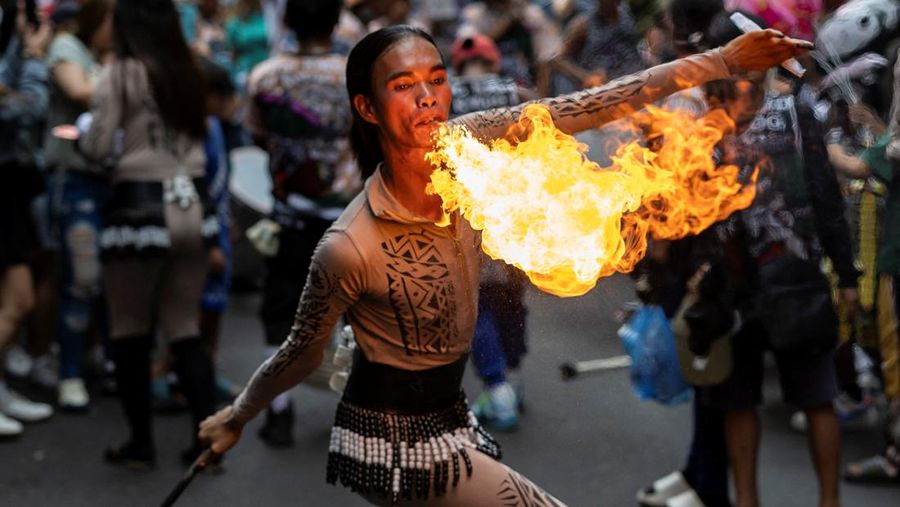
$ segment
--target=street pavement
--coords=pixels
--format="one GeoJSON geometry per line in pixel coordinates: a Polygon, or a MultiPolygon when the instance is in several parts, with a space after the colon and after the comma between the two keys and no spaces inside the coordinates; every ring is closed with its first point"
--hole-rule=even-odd
{"type": "MultiPolygon", "coordinates": [[[[533,290],[529,295],[529,355],[524,365],[526,408],[518,433],[495,435],[504,447],[505,462],[572,506],[634,506],[636,489],[683,465],[690,438],[690,404],[671,408],[637,400],[632,391],[626,370],[607,371],[566,382],[561,379],[558,366],[565,361],[615,356],[623,353],[616,334],[615,310],[632,297],[629,279],[620,276],[601,281],[596,289],[582,298],[560,299],[533,290]]],[[[21,439],[0,443],[0,506],[157,506],[183,474],[177,455],[190,438],[188,414],[154,418],[160,465],[153,472],[139,473],[109,467],[100,461],[103,447],[124,440],[125,426],[116,401],[96,393],[94,408],[85,415],[58,415],[46,423],[29,426],[21,439]]],[[[223,475],[201,474],[179,500],[179,506],[356,506],[365,504],[355,496],[324,481],[329,430],[337,395],[301,385],[293,391],[298,419],[295,429],[296,445],[288,450],[270,450],[256,436],[261,417],[249,424],[239,445],[227,456],[223,475]]],[[[762,412],[764,428],[759,470],[763,505],[779,507],[807,507],[816,505],[816,483],[803,435],[789,428],[790,409],[781,403],[772,371],[766,387],[767,402],[762,412]]],[[[257,295],[236,296],[225,318],[219,364],[227,377],[244,382],[262,359],[261,327],[256,317],[257,295]]],[[[900,499],[900,487],[843,486],[844,507],[895,507],[900,499]]],[[[878,448],[878,432],[846,432],[843,448],[845,460],[863,456],[878,448]]],[[[479,386],[469,371],[465,384],[471,399],[478,393],[479,386]]]]}

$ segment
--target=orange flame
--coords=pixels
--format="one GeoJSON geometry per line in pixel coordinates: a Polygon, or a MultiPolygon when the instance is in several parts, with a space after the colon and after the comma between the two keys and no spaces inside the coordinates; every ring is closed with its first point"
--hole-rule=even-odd
{"type": "Polygon", "coordinates": [[[723,111],[715,111],[698,120],[688,115],[650,107],[634,116],[634,123],[643,129],[654,151],[635,142],[620,147],[610,168],[602,168],[584,157],[588,147],[555,128],[548,108],[529,104],[506,137],[485,145],[474,138],[463,126],[442,127],[436,137],[436,149],[426,156],[435,167],[428,190],[441,196],[445,213],[459,211],[482,236],[483,249],[488,255],[522,269],[536,286],[552,294],[565,297],[582,295],[595,286],[598,279],[619,272],[629,272],[645,254],[648,233],[659,239],[676,239],[699,232],[752,202],[756,185],[740,183],[736,166],[715,166],[711,150],[733,125],[723,111]]]}

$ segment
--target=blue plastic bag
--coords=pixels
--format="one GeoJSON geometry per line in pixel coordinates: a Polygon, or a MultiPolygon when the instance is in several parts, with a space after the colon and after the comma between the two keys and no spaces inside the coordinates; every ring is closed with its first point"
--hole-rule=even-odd
{"type": "Polygon", "coordinates": [[[691,399],[692,390],[682,377],[674,337],[668,320],[661,307],[654,305],[641,305],[626,323],[620,327],[618,334],[627,353],[631,358],[630,376],[637,396],[642,400],[651,399],[666,405],[675,405],[691,399]]]}

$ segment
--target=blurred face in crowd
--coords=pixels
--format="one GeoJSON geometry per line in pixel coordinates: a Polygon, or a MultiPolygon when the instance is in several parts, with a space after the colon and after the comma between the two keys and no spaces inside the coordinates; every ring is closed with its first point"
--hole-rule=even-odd
{"type": "Polygon", "coordinates": [[[447,78],[447,72],[438,50],[426,40],[419,37],[408,37],[397,42],[379,56],[373,67],[372,83],[373,97],[358,95],[354,98],[354,105],[365,120],[378,126],[384,149],[429,149],[433,146],[432,135],[439,126],[447,120],[451,101],[451,91],[447,78]]]}
{"type": "Polygon", "coordinates": [[[766,94],[766,72],[760,71],[730,80],[710,83],[707,88],[707,94],[711,108],[723,108],[734,121],[737,132],[741,133],[749,127],[764,103],[766,94]]]}

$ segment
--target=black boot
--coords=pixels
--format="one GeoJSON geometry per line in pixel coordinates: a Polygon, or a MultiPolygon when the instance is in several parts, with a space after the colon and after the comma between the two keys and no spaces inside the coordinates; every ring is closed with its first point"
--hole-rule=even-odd
{"type": "Polygon", "coordinates": [[[189,465],[202,449],[197,437],[200,423],[215,412],[215,395],[214,370],[209,350],[198,336],[173,342],[171,346],[174,361],[173,368],[178,378],[181,390],[187,399],[192,416],[193,422],[191,429],[192,444],[182,455],[182,459],[189,465]]]}
{"type": "Polygon", "coordinates": [[[119,398],[131,432],[131,439],[120,447],[107,449],[104,459],[109,463],[137,469],[149,469],[155,465],[155,452],[152,437],[150,387],[150,360],[151,338],[146,335],[112,340],[110,344],[111,353],[115,366],[115,376],[119,398]]]}

